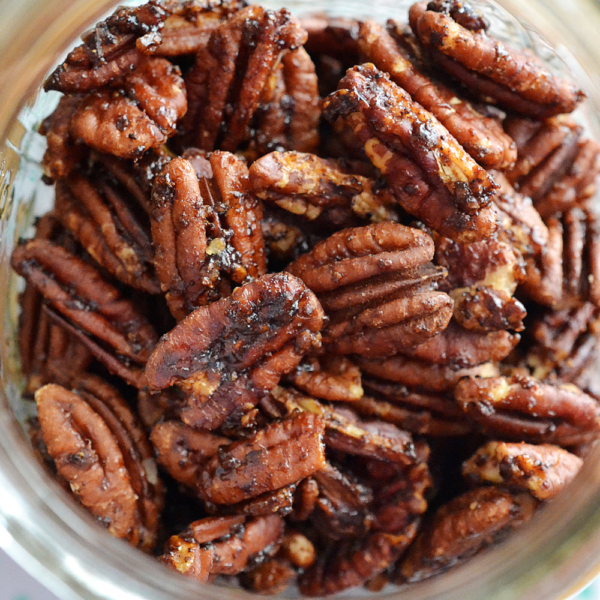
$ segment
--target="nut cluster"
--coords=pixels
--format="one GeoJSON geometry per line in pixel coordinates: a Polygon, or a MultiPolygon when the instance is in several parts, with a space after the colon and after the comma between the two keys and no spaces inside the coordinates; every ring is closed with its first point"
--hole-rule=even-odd
{"type": "Polygon", "coordinates": [[[38,416],[30,421],[31,444],[50,474],[112,534],[156,556],[162,564],[202,583],[233,575],[245,589],[272,595],[294,584],[304,596],[326,596],[362,585],[376,592],[389,582],[404,586],[441,573],[516,529],[575,478],[600,430],[600,389],[594,365],[600,338],[600,231],[593,205],[600,148],[569,115],[585,95],[529,54],[494,39],[487,21],[462,0],[437,0],[412,6],[407,25],[313,15],[301,19],[239,0],[150,0],[144,7],[121,8],[89,32],[48,79],[44,88],[64,93],[55,110],[41,125],[48,146],[42,164],[46,183],[55,185],[55,208],[38,221],[35,236],[15,248],[11,265],[27,281],[22,295],[19,342],[26,400],[36,400],[38,416]]]}

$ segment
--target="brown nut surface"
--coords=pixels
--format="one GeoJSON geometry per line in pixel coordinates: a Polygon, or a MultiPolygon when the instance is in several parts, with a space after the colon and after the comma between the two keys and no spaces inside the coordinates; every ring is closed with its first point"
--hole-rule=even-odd
{"type": "Polygon", "coordinates": [[[466,378],[459,382],[455,390],[455,397],[467,415],[477,423],[483,430],[513,439],[544,443],[553,443],[561,445],[573,445],[596,437],[600,428],[600,408],[596,400],[584,393],[572,384],[555,385],[542,383],[530,377],[514,375],[510,378],[502,377],[493,377],[485,379],[466,378]]]}
{"type": "Polygon", "coordinates": [[[182,410],[182,420],[192,426],[213,429],[219,426],[237,409],[249,403],[254,406],[268,391],[276,386],[281,376],[293,370],[306,352],[320,342],[319,332],[323,318],[321,308],[313,294],[296,278],[288,274],[266,275],[256,281],[236,289],[231,296],[193,312],[159,342],[147,366],[146,375],[149,387],[153,390],[164,389],[174,384],[182,386],[189,395],[187,407],[182,410]]]}
{"type": "Polygon", "coordinates": [[[463,6],[468,4],[460,0],[448,2],[427,3],[423,1],[412,6],[410,12],[410,26],[434,61],[447,72],[467,86],[471,91],[508,109],[540,119],[562,113],[571,112],[586,95],[571,83],[552,74],[533,54],[511,48],[490,36],[484,31],[469,29],[454,19],[452,12],[446,10],[448,5],[463,6]]]}
{"type": "Polygon", "coordinates": [[[528,494],[515,494],[493,487],[481,487],[470,491],[454,499],[439,509],[430,523],[419,535],[399,567],[398,572],[399,581],[406,582],[421,581],[439,573],[474,554],[499,539],[511,530],[521,525],[532,517],[538,502],[528,494]]]}
{"type": "Polygon", "coordinates": [[[463,476],[477,484],[490,483],[528,491],[539,500],[547,500],[557,495],[574,479],[583,464],[582,459],[559,447],[547,444],[535,445],[523,443],[509,443],[492,441],[482,447],[469,459],[463,465],[463,476]]]}
{"type": "Polygon", "coordinates": [[[324,115],[332,122],[340,118],[351,128],[373,164],[380,169],[404,209],[443,235],[459,241],[470,242],[488,237],[496,229],[495,214],[490,202],[497,186],[485,170],[478,166],[434,116],[412,101],[409,95],[371,63],[352,68],[340,83],[340,90],[327,98],[324,104],[324,115]]]}

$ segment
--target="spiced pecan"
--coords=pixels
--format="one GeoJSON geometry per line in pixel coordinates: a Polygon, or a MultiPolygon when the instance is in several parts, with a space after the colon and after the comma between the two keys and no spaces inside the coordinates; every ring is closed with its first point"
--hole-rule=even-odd
{"type": "Polygon", "coordinates": [[[306,352],[319,344],[323,315],[318,301],[300,280],[288,274],[271,274],[236,289],[229,297],[194,311],[160,341],[148,363],[145,375],[151,390],[161,390],[178,383],[189,395],[187,405],[182,411],[182,420],[193,427],[212,429],[219,427],[236,409],[243,410],[244,405],[254,405],[270,390],[276,386],[281,376],[293,370],[306,352]]]}
{"type": "Polygon", "coordinates": [[[13,268],[39,290],[47,304],[62,317],[61,324],[71,330],[96,358],[104,363],[108,369],[135,386],[143,386],[141,368],[145,363],[153,349],[157,339],[154,329],[129,299],[123,298],[117,289],[103,279],[97,270],[61,247],[43,239],[36,239],[19,246],[13,251],[12,262],[13,268]]]}
{"type": "Polygon", "coordinates": [[[337,17],[331,16],[324,12],[318,12],[302,17],[301,24],[308,34],[305,46],[310,53],[315,55],[324,54],[341,59],[357,56],[359,51],[357,41],[360,22],[354,19],[346,17],[337,17]]]}
{"type": "Polygon", "coordinates": [[[98,378],[89,375],[75,379],[73,392],[52,383],[39,389],[35,395],[43,438],[60,474],[69,482],[71,489],[87,509],[104,523],[114,536],[127,539],[131,544],[150,550],[156,541],[163,500],[162,484],[158,478],[151,448],[143,430],[125,402],[113,388],[98,378]]]}
{"type": "Polygon", "coordinates": [[[495,214],[490,202],[497,186],[491,178],[462,148],[439,121],[430,113],[412,101],[409,95],[372,64],[366,64],[352,68],[340,82],[341,89],[327,98],[324,104],[324,114],[328,120],[342,119],[353,131],[371,161],[384,175],[402,207],[407,211],[443,235],[459,241],[470,242],[488,237],[496,229],[495,214]]]}
{"type": "Polygon", "coordinates": [[[178,68],[165,59],[152,57],[142,59],[128,74],[112,82],[110,86],[88,93],[82,100],[72,118],[71,133],[75,139],[80,139],[87,145],[101,152],[125,158],[137,158],[150,148],[158,147],[174,134],[177,123],[187,110],[187,100],[184,82],[178,68]]]}
{"type": "Polygon", "coordinates": [[[229,575],[240,573],[252,565],[258,563],[272,555],[277,551],[283,531],[283,520],[275,515],[250,519],[241,516],[211,517],[194,522],[183,532],[170,538],[160,559],[167,566],[199,581],[204,582],[212,575],[222,574],[229,575]]]}
{"type": "Polygon", "coordinates": [[[242,585],[246,588],[256,593],[263,595],[273,595],[281,593],[287,588],[296,580],[297,574],[296,570],[284,559],[276,557],[261,564],[251,571],[244,574],[241,579],[242,585]]]}
{"type": "Polygon", "coordinates": [[[485,431],[511,439],[524,440],[529,442],[550,443],[569,446],[595,438],[600,430],[600,407],[596,401],[571,384],[553,385],[540,382],[530,377],[515,374],[511,378],[503,377],[494,377],[483,379],[469,377],[460,381],[455,389],[455,398],[467,415],[485,431]]]}
{"type": "Polygon", "coordinates": [[[242,144],[249,141],[252,135],[251,122],[260,106],[263,95],[275,68],[285,52],[296,49],[304,43],[307,34],[284,8],[277,12],[264,10],[256,4],[238,11],[220,25],[213,33],[207,45],[199,50],[193,67],[185,77],[190,100],[188,115],[181,125],[185,132],[183,140],[187,146],[195,146],[203,150],[211,151],[217,148],[233,152],[242,144]]]}
{"type": "Polygon", "coordinates": [[[449,321],[452,302],[446,294],[431,290],[444,275],[444,271],[428,263],[433,254],[433,243],[430,237],[418,230],[389,222],[358,228],[352,228],[337,232],[287,267],[288,271],[301,278],[317,295],[331,320],[323,333],[327,350],[339,354],[353,353],[374,356],[387,356],[395,354],[402,348],[408,351],[443,330],[449,321]]]}
{"type": "MultiPolygon", "coordinates": [[[[486,167],[495,168],[509,168],[517,158],[516,145],[504,132],[500,123],[495,119],[482,115],[466,100],[457,97],[454,91],[439,81],[432,78],[414,63],[415,58],[409,55],[403,45],[397,43],[381,24],[368,20],[360,24],[358,42],[361,53],[380,70],[388,73],[393,81],[401,87],[417,102],[436,117],[448,130],[472,157],[486,167]]],[[[394,32],[394,23],[387,25],[394,32]]]]}
{"type": "Polygon", "coordinates": [[[511,530],[517,528],[531,518],[537,506],[537,501],[528,494],[512,494],[499,488],[491,487],[480,487],[461,495],[439,509],[429,524],[418,536],[398,570],[399,581],[406,582],[421,581],[439,573],[475,554],[482,549],[499,540],[511,530]]]}
{"type": "Polygon", "coordinates": [[[294,521],[304,521],[308,519],[315,508],[319,495],[319,488],[317,483],[314,478],[308,477],[299,484],[294,498],[293,509],[290,518],[294,521]]]}
{"type": "Polygon", "coordinates": [[[207,511],[212,514],[227,515],[263,516],[268,515],[278,515],[282,517],[288,516],[293,510],[294,497],[297,487],[297,483],[293,483],[270,492],[266,492],[255,497],[233,504],[218,504],[208,501],[204,501],[204,505],[207,511]]]}
{"type": "Polygon", "coordinates": [[[430,56],[441,68],[464,84],[470,92],[508,109],[540,119],[562,113],[572,112],[586,95],[572,83],[552,74],[540,60],[531,53],[514,49],[495,39],[484,30],[472,29],[461,24],[461,19],[455,20],[456,11],[443,9],[443,5],[469,6],[462,0],[447,2],[430,3],[418,2],[411,7],[409,16],[411,28],[430,56]]]}
{"type": "Polygon", "coordinates": [[[307,477],[322,468],[325,464],[324,449],[322,441],[323,423],[319,416],[303,413],[280,422],[272,423],[248,440],[241,440],[219,450],[200,472],[198,482],[198,491],[205,500],[218,504],[231,504],[243,501],[280,488],[307,477]]]}
{"type": "Polygon", "coordinates": [[[232,154],[217,151],[212,154],[209,161],[204,160],[207,176],[198,178],[192,163],[183,158],[176,158],[166,165],[155,181],[152,194],[153,210],[151,215],[153,240],[156,251],[155,262],[158,276],[173,316],[180,320],[195,308],[206,304],[230,293],[232,285],[243,283],[264,274],[266,270],[264,246],[260,224],[262,211],[255,198],[248,193],[248,171],[243,162],[232,154]]]}
{"type": "Polygon", "coordinates": [[[574,479],[583,464],[582,459],[559,447],[547,444],[535,445],[523,443],[509,443],[492,441],[482,447],[469,459],[463,465],[463,476],[477,484],[486,483],[506,486],[529,492],[539,500],[547,500],[555,496],[574,479]]]}

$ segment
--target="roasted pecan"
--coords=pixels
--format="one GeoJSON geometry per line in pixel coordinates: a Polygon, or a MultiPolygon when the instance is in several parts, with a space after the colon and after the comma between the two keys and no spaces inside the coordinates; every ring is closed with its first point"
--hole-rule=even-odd
{"type": "Polygon", "coordinates": [[[485,30],[473,29],[464,26],[453,10],[446,10],[445,5],[468,6],[464,0],[452,0],[448,2],[427,3],[422,1],[411,7],[409,16],[412,29],[430,56],[441,68],[464,84],[470,92],[508,109],[538,118],[571,112],[586,95],[574,85],[552,74],[541,61],[531,53],[514,49],[490,36],[485,30]]]}
{"type": "Polygon", "coordinates": [[[430,523],[418,537],[398,569],[398,581],[407,582],[421,581],[439,573],[473,555],[485,547],[499,540],[511,530],[516,528],[531,518],[538,503],[528,494],[512,494],[496,487],[480,487],[461,495],[439,509],[430,523]]]}
{"type": "Polygon", "coordinates": [[[477,165],[436,118],[413,101],[407,93],[371,64],[367,64],[352,68],[340,83],[341,88],[324,102],[324,114],[331,121],[341,119],[351,128],[373,164],[381,170],[402,207],[407,211],[443,235],[459,241],[470,242],[488,237],[496,228],[495,213],[490,204],[496,185],[487,172],[477,165]]]}
{"type": "Polygon", "coordinates": [[[66,93],[80,93],[100,88],[120,76],[126,74],[143,60],[143,52],[151,52],[160,41],[160,31],[168,14],[159,0],[151,0],[140,7],[120,7],[104,21],[97,23],[95,27],[82,35],[83,44],[71,51],[64,63],[57,67],[43,85],[46,90],[56,90],[66,93]]]}
{"type": "MultiPolygon", "coordinates": [[[[495,168],[508,168],[515,162],[517,155],[515,144],[504,132],[500,123],[495,119],[482,115],[466,100],[458,98],[455,92],[442,83],[433,79],[414,63],[416,59],[406,52],[406,48],[397,43],[381,24],[368,20],[361,24],[358,39],[358,43],[362,54],[379,69],[389,74],[392,80],[406,91],[417,102],[436,117],[448,130],[472,157],[486,167],[495,168]]],[[[392,22],[387,25],[393,34],[397,29],[392,22]]]]}
{"type": "Polygon", "coordinates": [[[135,158],[141,156],[147,149],[158,147],[174,134],[178,120],[187,112],[187,102],[185,86],[178,67],[161,58],[144,58],[125,76],[112,82],[111,86],[102,88],[85,96],[78,107],[71,121],[71,132],[74,137],[100,152],[114,155],[125,158],[135,158]]]}
{"type": "Polygon", "coordinates": [[[299,484],[294,498],[293,511],[290,518],[294,521],[304,521],[309,518],[315,508],[319,495],[319,488],[317,483],[314,478],[308,477],[299,484]]]}
{"type": "Polygon", "coordinates": [[[216,148],[233,152],[242,144],[249,141],[252,135],[251,122],[260,106],[266,88],[276,67],[284,52],[296,49],[304,43],[307,34],[284,8],[274,13],[253,5],[238,11],[220,25],[213,33],[207,45],[201,48],[197,54],[195,64],[185,78],[190,100],[190,108],[182,126],[185,133],[183,140],[187,146],[194,146],[210,152],[216,148]]]}
{"type": "Polygon", "coordinates": [[[283,533],[283,520],[275,515],[250,519],[241,516],[219,517],[211,517],[194,522],[183,533],[171,537],[160,560],[169,567],[197,580],[203,582],[207,581],[210,575],[222,574],[227,575],[237,574],[276,553],[283,533]]]}
{"type": "Polygon", "coordinates": [[[140,367],[144,365],[155,345],[157,337],[153,328],[136,308],[131,300],[123,298],[117,289],[103,279],[96,269],[70,253],[65,249],[46,240],[36,239],[19,246],[13,251],[12,262],[13,268],[39,290],[47,304],[62,316],[61,323],[77,335],[78,339],[88,347],[89,351],[111,371],[120,376],[133,385],[144,386],[140,367]]]}
{"type": "Polygon", "coordinates": [[[160,282],[173,316],[180,320],[195,308],[206,304],[229,294],[232,286],[263,275],[266,270],[264,246],[260,224],[262,211],[255,198],[248,193],[248,171],[243,162],[232,154],[218,151],[212,154],[210,161],[202,160],[208,176],[198,179],[192,163],[182,158],[175,158],[165,167],[155,181],[153,189],[152,233],[156,254],[155,263],[160,282]]]}
{"type": "Polygon", "coordinates": [[[57,217],[65,228],[71,233],[97,262],[118,279],[134,288],[154,294],[158,294],[160,289],[153,265],[154,253],[147,229],[134,210],[135,206],[119,187],[112,184],[104,172],[94,169],[88,176],[78,171],[72,172],[69,177],[58,181],[56,187],[55,209],[57,217]]]}
{"type": "Polygon", "coordinates": [[[304,360],[287,378],[299,389],[317,398],[333,401],[352,401],[360,398],[363,394],[360,371],[357,366],[344,356],[324,356],[317,358],[311,357],[304,360]]]}
{"type": "Polygon", "coordinates": [[[151,448],[143,430],[125,402],[111,386],[94,376],[88,375],[76,379],[73,392],[52,383],[39,389],[35,395],[43,438],[60,474],[68,481],[72,490],[87,509],[104,523],[113,535],[150,550],[155,543],[163,501],[162,484],[158,478],[151,448]]]}
{"type": "Polygon", "coordinates": [[[256,593],[263,595],[273,595],[281,593],[293,583],[296,579],[297,573],[287,560],[276,557],[261,564],[253,570],[246,573],[241,577],[241,582],[244,587],[256,593]]]}
{"type": "Polygon", "coordinates": [[[228,515],[263,516],[276,514],[284,518],[291,513],[293,509],[294,497],[297,487],[296,482],[288,485],[271,492],[266,492],[256,497],[233,504],[223,505],[205,501],[204,504],[207,511],[212,514],[228,515]]]}
{"type": "Polygon", "coordinates": [[[511,487],[530,492],[535,497],[540,500],[547,500],[555,496],[574,479],[583,464],[582,459],[559,447],[547,444],[535,445],[520,443],[509,443],[492,441],[483,446],[467,461],[463,464],[463,475],[468,479],[478,484],[489,483],[511,487]]]}
{"type": "Polygon", "coordinates": [[[455,389],[455,397],[467,415],[485,431],[520,441],[574,445],[595,438],[600,430],[600,407],[596,401],[571,384],[554,385],[542,383],[530,377],[518,375],[510,377],[494,377],[483,379],[469,377],[460,381],[455,389]]]}
{"type": "Polygon", "coordinates": [[[433,243],[430,237],[419,230],[388,222],[358,228],[350,228],[336,233],[287,267],[288,271],[301,278],[318,296],[330,319],[330,323],[323,332],[327,350],[339,354],[353,353],[374,356],[387,356],[395,354],[403,347],[407,351],[440,332],[449,322],[452,303],[447,294],[431,291],[444,275],[444,270],[434,267],[428,262],[433,256],[433,243]]]}
{"type": "Polygon", "coordinates": [[[177,383],[189,393],[187,405],[182,411],[182,420],[193,427],[212,429],[219,427],[236,409],[243,410],[245,405],[254,405],[270,390],[276,386],[281,376],[293,370],[306,352],[319,344],[323,313],[314,295],[296,278],[288,274],[272,274],[236,289],[231,296],[193,312],[159,342],[147,366],[146,376],[150,390],[160,390],[177,383]]]}
{"type": "Polygon", "coordinates": [[[359,49],[357,42],[360,23],[357,20],[345,17],[334,17],[322,12],[306,15],[301,19],[301,23],[308,35],[305,45],[306,49],[313,55],[323,54],[345,60],[354,57],[358,58],[359,49]]]}

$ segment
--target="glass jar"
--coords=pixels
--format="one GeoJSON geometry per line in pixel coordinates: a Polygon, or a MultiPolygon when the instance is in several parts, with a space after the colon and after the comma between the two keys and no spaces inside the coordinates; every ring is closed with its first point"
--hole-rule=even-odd
{"type": "MultiPolygon", "coordinates": [[[[22,426],[25,408],[20,399],[21,380],[16,353],[17,283],[8,263],[15,239],[25,234],[35,214],[51,201],[50,190],[39,183],[39,159],[44,146],[34,131],[41,117],[49,112],[51,97],[31,104],[42,80],[71,42],[115,4],[114,0],[0,0],[0,259],[0,339],[5,340],[0,349],[0,547],[60,597],[105,600],[207,600],[218,593],[222,600],[250,597],[244,590],[202,586],[168,570],[152,559],[109,535],[46,474],[33,456],[22,426]]],[[[566,599],[587,584],[600,570],[600,448],[596,448],[574,484],[529,524],[502,544],[444,575],[399,592],[391,586],[380,595],[400,597],[404,600],[499,600],[566,599]]],[[[592,0],[500,0],[500,4],[526,24],[524,29],[513,18],[505,18],[502,35],[515,38],[558,65],[543,37],[566,63],[558,66],[578,78],[589,96],[584,117],[593,136],[600,140],[600,66],[600,48],[595,39],[600,29],[600,5],[592,0]]],[[[331,13],[383,19],[392,16],[405,19],[411,0],[372,0],[367,6],[360,0],[292,0],[281,2],[261,0],[267,6],[285,5],[296,14],[325,9],[331,13]]],[[[369,595],[362,590],[354,590],[353,599],[369,595]]],[[[500,9],[490,2],[485,10],[494,12],[500,9]]]]}

